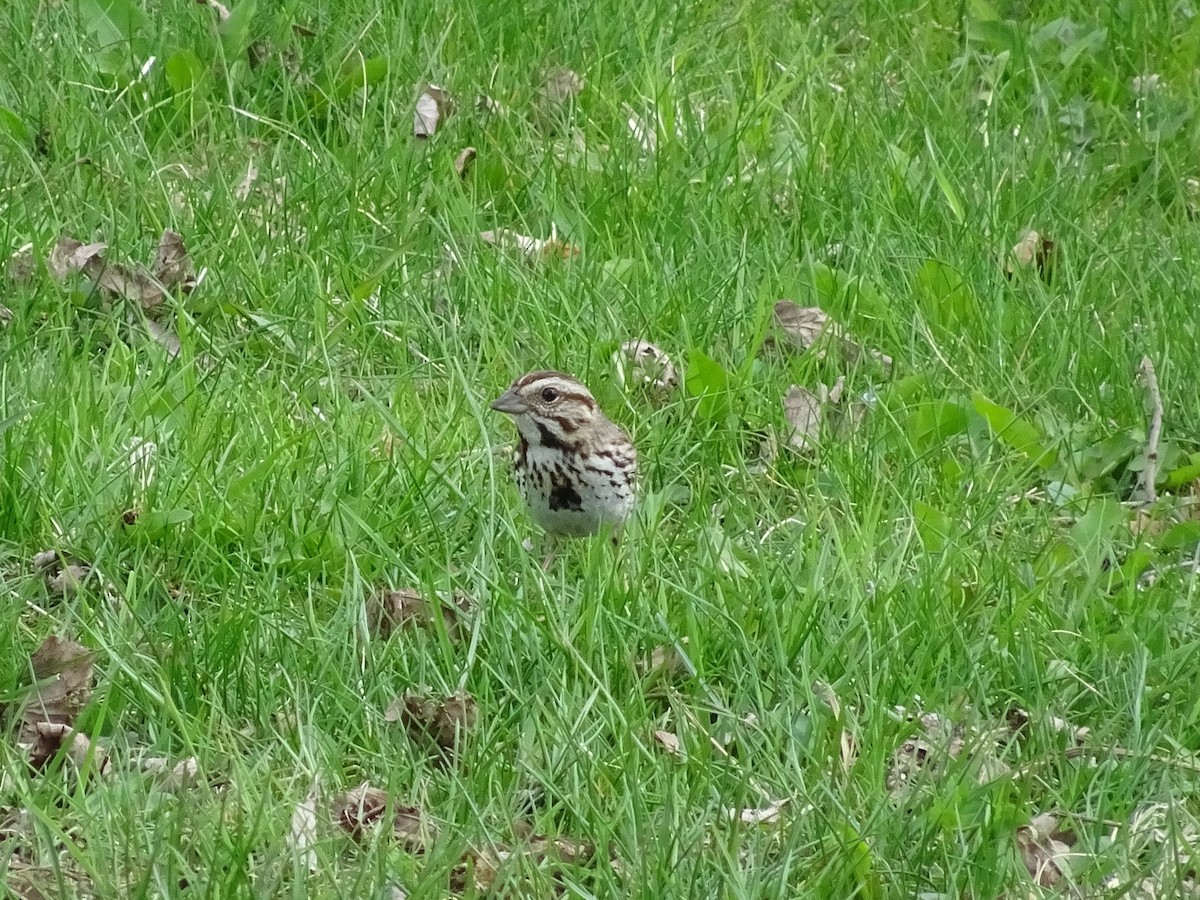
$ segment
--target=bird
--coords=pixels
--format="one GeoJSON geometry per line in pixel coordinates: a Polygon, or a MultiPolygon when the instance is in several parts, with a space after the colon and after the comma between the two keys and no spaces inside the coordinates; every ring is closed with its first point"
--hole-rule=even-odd
{"type": "Polygon", "coordinates": [[[535,522],[546,532],[549,547],[542,568],[550,567],[559,537],[585,537],[609,528],[614,541],[635,507],[637,488],[637,451],[628,434],[606,416],[587,387],[575,377],[555,370],[530,371],[517,379],[490,407],[513,418],[520,437],[513,456],[515,483],[535,522]]]}

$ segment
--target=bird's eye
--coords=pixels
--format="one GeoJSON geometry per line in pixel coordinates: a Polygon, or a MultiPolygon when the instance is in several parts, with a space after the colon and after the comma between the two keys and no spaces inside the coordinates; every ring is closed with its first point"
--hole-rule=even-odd
{"type": "Polygon", "coordinates": [[[541,392],[541,396],[544,401],[548,403],[552,403],[558,399],[558,393],[554,388],[546,387],[541,392]]]}

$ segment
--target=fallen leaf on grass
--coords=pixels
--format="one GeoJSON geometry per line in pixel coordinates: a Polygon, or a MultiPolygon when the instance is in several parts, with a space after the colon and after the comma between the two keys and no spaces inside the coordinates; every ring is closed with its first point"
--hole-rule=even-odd
{"type": "Polygon", "coordinates": [[[455,160],[454,167],[456,173],[461,180],[467,178],[478,154],[474,147],[468,146],[461,151],[455,160]]]}
{"type": "Polygon", "coordinates": [[[433,136],[453,111],[454,105],[449,93],[437,85],[429,84],[423,90],[417,101],[414,111],[413,128],[414,137],[425,139],[433,136]]]}
{"type": "Polygon", "coordinates": [[[141,760],[138,767],[144,774],[161,778],[158,786],[164,791],[174,792],[196,784],[199,776],[200,769],[198,760],[193,756],[175,762],[165,757],[148,757],[141,760]]]}
{"type": "Polygon", "coordinates": [[[854,364],[865,356],[875,359],[888,371],[894,363],[891,357],[877,350],[865,348],[851,337],[848,331],[818,307],[801,307],[792,301],[784,299],[777,302],[774,307],[774,318],[777,329],[784,337],[787,344],[803,352],[816,348],[818,359],[824,359],[829,345],[833,345],[847,362],[854,364]]]}
{"type": "Polygon", "coordinates": [[[554,234],[548,239],[533,238],[508,229],[482,231],[479,236],[485,243],[502,248],[516,250],[528,261],[535,262],[545,259],[564,259],[579,255],[580,249],[560,239],[554,234]]]}
{"type": "Polygon", "coordinates": [[[666,394],[678,386],[678,376],[673,363],[668,355],[653,343],[641,340],[624,341],[612,356],[619,382],[623,387],[628,383],[644,386],[661,395],[666,394]]]}
{"type": "Polygon", "coordinates": [[[33,279],[37,265],[33,252],[32,244],[26,244],[13,253],[6,265],[6,276],[10,282],[19,284],[29,282],[33,279]]]}
{"type": "Polygon", "coordinates": [[[586,86],[585,79],[569,68],[553,67],[544,72],[543,82],[538,92],[537,110],[543,120],[552,121],[564,110],[573,99],[583,92],[586,86]]]}
{"type": "Polygon", "coordinates": [[[1052,281],[1056,252],[1056,246],[1054,241],[1044,236],[1035,230],[1030,229],[1024,232],[1011,250],[1004,267],[1006,277],[1011,279],[1018,269],[1035,268],[1040,277],[1047,282],[1052,281]]]}
{"type": "Polygon", "coordinates": [[[470,613],[472,603],[463,595],[457,593],[449,603],[427,600],[419,591],[410,588],[395,590],[381,588],[371,595],[366,604],[366,616],[370,631],[385,640],[397,631],[407,627],[427,627],[433,624],[437,615],[450,638],[456,640],[461,637],[465,616],[470,613]]]}
{"type": "Polygon", "coordinates": [[[788,445],[799,452],[806,453],[815,450],[820,441],[823,425],[832,430],[839,438],[846,438],[860,427],[866,415],[866,404],[859,402],[842,404],[845,394],[845,376],[840,376],[831,388],[820,384],[816,393],[795,385],[790,387],[782,402],[788,429],[788,445]]]}
{"type": "Polygon", "coordinates": [[[52,636],[46,639],[30,659],[30,668],[35,679],[20,702],[20,725],[17,740],[26,749],[35,768],[41,769],[70,738],[70,748],[75,750],[75,735],[70,729],[79,713],[91,698],[94,656],[91,651],[72,640],[52,636]]]}
{"type": "Polygon", "coordinates": [[[429,738],[444,752],[452,752],[474,727],[478,717],[478,707],[473,697],[465,692],[458,692],[440,700],[413,694],[408,694],[393,701],[385,712],[385,721],[401,723],[412,740],[419,741],[429,738]]]}
{"type": "MultiPolygon", "coordinates": [[[[513,845],[495,844],[490,847],[467,850],[450,874],[450,890],[455,893],[475,892],[487,896],[497,887],[501,867],[517,858],[526,858],[538,866],[548,866],[551,877],[558,881],[563,877],[562,865],[585,867],[597,858],[597,848],[593,842],[560,837],[555,838],[534,834],[525,843],[513,845]]],[[[617,863],[610,850],[610,864],[616,869],[617,863]]]]}
{"type": "Polygon", "coordinates": [[[792,385],[782,400],[785,418],[789,427],[788,444],[800,452],[814,451],[820,439],[823,401],[819,395],[796,385],[792,385]]]}
{"type": "Polygon", "coordinates": [[[1071,854],[1070,844],[1074,844],[1074,835],[1069,832],[1063,832],[1058,829],[1058,820],[1052,815],[1044,812],[1028,824],[1017,828],[1015,836],[1018,849],[1027,870],[1036,883],[1042,887],[1056,887],[1069,869],[1067,862],[1071,854]]]}
{"type": "MultiPolygon", "coordinates": [[[[1043,721],[1054,731],[1066,736],[1070,744],[1074,746],[1083,746],[1091,730],[1084,726],[1075,726],[1066,720],[1051,714],[1043,715],[1043,721]]],[[[1016,706],[1011,706],[1005,716],[1006,724],[1013,737],[1026,737],[1030,730],[1033,718],[1029,712],[1023,708],[1016,706]]]]}
{"type": "Polygon", "coordinates": [[[915,789],[928,787],[946,775],[955,761],[965,762],[978,784],[987,784],[1010,773],[1011,769],[1000,757],[1005,740],[1012,735],[1006,724],[965,726],[953,722],[937,713],[924,713],[913,716],[898,707],[897,713],[918,725],[917,733],[904,740],[894,751],[888,766],[886,788],[895,800],[907,797],[915,789]]]}
{"type": "Polygon", "coordinates": [[[335,797],[332,804],[333,817],[337,825],[358,841],[363,841],[368,831],[373,830],[386,821],[386,815],[390,805],[392,811],[391,832],[408,852],[416,854],[423,853],[425,849],[436,836],[437,829],[418,807],[393,804],[385,791],[364,783],[358,787],[335,797]]]}
{"type": "Polygon", "coordinates": [[[745,824],[758,825],[777,824],[783,809],[790,801],[787,797],[773,801],[765,807],[759,808],[731,808],[725,811],[731,820],[739,821],[745,824]]]}
{"type": "Polygon", "coordinates": [[[662,730],[655,730],[654,736],[659,745],[669,754],[681,759],[685,758],[679,737],[674,733],[662,730]]]}
{"type": "Polygon", "coordinates": [[[289,847],[301,860],[310,873],[317,871],[318,861],[314,846],[317,840],[317,822],[316,807],[318,796],[318,785],[314,783],[305,799],[296,805],[292,816],[287,843],[289,847]]]}
{"type": "Polygon", "coordinates": [[[90,757],[92,761],[92,771],[102,777],[108,773],[110,760],[107,751],[98,744],[94,746],[90,737],[66,724],[48,721],[40,721],[35,724],[36,739],[28,748],[29,765],[35,770],[40,771],[63,750],[76,768],[82,768],[90,757]]]}
{"type": "Polygon", "coordinates": [[[479,95],[476,99],[476,110],[500,117],[507,117],[509,113],[508,108],[503,104],[489,96],[485,95],[479,95]]]}
{"type": "Polygon", "coordinates": [[[230,17],[230,10],[218,0],[196,0],[197,5],[205,6],[213,10],[216,15],[218,22],[226,22],[230,17]]]}
{"type": "Polygon", "coordinates": [[[165,229],[160,238],[152,268],[152,274],[159,283],[168,289],[178,287],[182,293],[190,293],[195,287],[197,283],[191,259],[180,235],[170,229],[165,229]]]}
{"type": "Polygon", "coordinates": [[[655,646],[649,655],[638,662],[637,670],[644,678],[656,680],[663,678],[671,680],[693,676],[695,672],[682,647],[688,643],[688,636],[683,636],[678,644],[655,646]]]}
{"type": "Polygon", "coordinates": [[[33,567],[42,571],[48,593],[53,597],[68,598],[75,596],[91,573],[91,565],[71,555],[54,550],[46,550],[35,554],[31,561],[33,567]]]}

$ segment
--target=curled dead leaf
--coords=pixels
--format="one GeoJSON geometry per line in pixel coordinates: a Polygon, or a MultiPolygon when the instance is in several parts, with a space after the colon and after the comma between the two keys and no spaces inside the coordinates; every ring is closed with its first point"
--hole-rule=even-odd
{"type": "Polygon", "coordinates": [[[653,343],[641,340],[624,341],[613,355],[618,380],[622,386],[630,383],[645,386],[660,394],[667,394],[678,385],[678,374],[669,356],[653,343]]]}
{"type": "Polygon", "coordinates": [[[502,248],[518,251],[527,261],[536,262],[545,259],[565,259],[579,255],[580,249],[560,239],[554,234],[548,239],[533,238],[508,229],[482,231],[479,236],[485,243],[502,248]]]}
{"type": "Polygon", "coordinates": [[[408,627],[430,627],[438,618],[450,638],[456,640],[460,638],[465,624],[464,617],[469,614],[472,607],[471,600],[464,595],[456,593],[451,601],[444,603],[439,600],[429,601],[417,590],[410,588],[395,590],[380,588],[369,597],[366,604],[366,616],[370,632],[385,640],[398,630],[408,627]]]}
{"type": "Polygon", "coordinates": [[[473,697],[465,692],[458,692],[445,698],[437,699],[414,694],[408,694],[393,701],[385,713],[385,721],[400,723],[406,730],[410,738],[415,741],[431,739],[441,751],[453,751],[474,727],[478,717],[478,707],[473,697]]]}
{"type": "Polygon", "coordinates": [[[50,636],[29,659],[35,683],[28,687],[20,703],[20,725],[17,742],[28,749],[31,763],[39,769],[58,752],[68,737],[75,748],[75,735],[71,728],[79,713],[91,698],[94,657],[91,651],[72,640],[50,636]]]}
{"type": "Polygon", "coordinates": [[[178,288],[183,293],[190,293],[195,287],[197,283],[191,259],[180,235],[170,229],[166,229],[161,235],[152,269],[153,276],[162,287],[169,289],[178,288]]]}
{"type": "Polygon", "coordinates": [[[1054,887],[1060,884],[1069,869],[1068,863],[1074,838],[1073,833],[1059,831],[1057,817],[1044,813],[1034,818],[1029,824],[1017,828],[1015,836],[1018,849],[1028,873],[1040,887],[1054,887]]]}
{"type": "Polygon", "coordinates": [[[685,755],[682,748],[680,738],[674,733],[663,730],[656,730],[654,733],[654,738],[663,749],[669,754],[678,758],[683,759],[685,755]]]}
{"type": "Polygon", "coordinates": [[[851,337],[846,329],[818,307],[801,307],[792,301],[784,299],[777,302],[774,307],[774,317],[777,333],[781,333],[786,343],[802,352],[814,349],[819,359],[824,359],[830,346],[835,347],[840,355],[851,364],[856,363],[865,356],[874,359],[889,372],[893,364],[892,358],[878,350],[865,348],[851,337]]]}
{"type": "Polygon", "coordinates": [[[455,160],[454,167],[456,174],[462,179],[467,178],[478,154],[474,147],[468,146],[461,151],[455,160]]]}
{"type": "Polygon", "coordinates": [[[789,445],[803,453],[815,450],[820,439],[823,408],[822,400],[817,394],[796,385],[792,385],[782,400],[785,418],[789,427],[788,440],[789,445]]]}
{"type": "Polygon", "coordinates": [[[433,136],[454,110],[454,104],[448,91],[436,85],[430,84],[425,86],[417,101],[414,111],[413,128],[414,136],[420,139],[426,139],[433,136]]]}
{"type": "Polygon", "coordinates": [[[47,591],[52,597],[67,598],[75,597],[92,572],[90,565],[74,556],[51,549],[39,552],[31,560],[33,567],[42,571],[47,591]]]}
{"type": "Polygon", "coordinates": [[[437,828],[418,807],[394,804],[385,791],[364,783],[353,790],[337,795],[332,802],[332,814],[337,825],[358,841],[364,840],[368,831],[373,830],[387,820],[387,812],[391,808],[391,832],[409,853],[422,853],[437,835],[437,828]]]}
{"type": "Polygon", "coordinates": [[[48,721],[40,721],[35,724],[36,738],[27,748],[29,763],[32,769],[40,771],[53,759],[65,750],[66,757],[77,769],[83,767],[91,758],[91,771],[102,777],[108,774],[110,762],[108,752],[103,746],[93,743],[89,736],[64,723],[48,721]]]}
{"type": "Polygon", "coordinates": [[[1056,246],[1054,241],[1034,230],[1030,229],[1022,233],[1016,244],[1012,247],[1004,268],[1006,276],[1011,279],[1016,271],[1023,268],[1035,268],[1041,278],[1047,282],[1051,281],[1054,267],[1056,246]]]}

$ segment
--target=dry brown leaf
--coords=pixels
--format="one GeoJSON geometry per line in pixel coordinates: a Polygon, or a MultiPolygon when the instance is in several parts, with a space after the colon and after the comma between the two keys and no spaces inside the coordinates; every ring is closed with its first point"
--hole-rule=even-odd
{"type": "Polygon", "coordinates": [[[92,772],[102,777],[108,774],[110,761],[107,750],[99,744],[94,745],[88,735],[74,730],[70,725],[49,721],[40,721],[35,724],[36,739],[28,749],[29,763],[34,770],[41,770],[63,750],[76,768],[82,768],[90,756],[92,761],[92,772]]]}
{"type": "Polygon", "coordinates": [[[442,751],[454,751],[459,743],[475,726],[478,716],[478,707],[473,697],[465,692],[458,692],[442,699],[434,699],[414,694],[408,694],[393,701],[385,713],[385,721],[401,723],[412,740],[419,741],[429,737],[442,751]]]}
{"type": "Polygon", "coordinates": [[[800,452],[810,452],[816,449],[820,439],[823,408],[822,399],[816,394],[796,385],[792,385],[782,401],[786,421],[789,427],[788,444],[800,452]]]}
{"type": "Polygon", "coordinates": [[[73,274],[83,270],[84,266],[103,253],[107,246],[105,243],[94,243],[86,244],[66,236],[62,236],[52,249],[47,260],[47,266],[52,276],[61,281],[73,274]]]}
{"type": "Polygon", "coordinates": [[[102,255],[107,246],[102,243],[85,244],[68,237],[61,238],[51,252],[47,265],[53,275],[61,281],[76,272],[82,272],[99,290],[108,295],[135,303],[145,312],[159,307],[167,296],[167,291],[177,286],[184,292],[190,291],[197,283],[191,273],[191,263],[180,237],[168,229],[161,237],[153,275],[139,267],[127,267],[120,264],[107,262],[102,255]]]}
{"type": "Polygon", "coordinates": [[[437,85],[429,84],[424,88],[417,101],[414,112],[413,131],[415,137],[423,139],[433,136],[453,111],[454,105],[449,93],[437,85]]]}
{"type": "MultiPolygon", "coordinates": [[[[1066,720],[1048,713],[1043,720],[1054,731],[1065,735],[1073,746],[1082,746],[1090,732],[1090,728],[1074,726],[1066,720]]],[[[1012,706],[1007,711],[1005,717],[1006,726],[1013,737],[1023,737],[1028,735],[1033,718],[1029,712],[1023,708],[1016,706],[1012,706]]]]}
{"type": "Polygon", "coordinates": [[[474,147],[468,146],[461,150],[454,163],[454,168],[457,175],[462,179],[467,178],[478,154],[474,147]]]}
{"type": "Polygon", "coordinates": [[[161,286],[167,289],[178,287],[182,293],[190,293],[196,286],[196,280],[191,259],[180,235],[170,229],[166,229],[161,235],[152,269],[153,276],[161,286]]]}
{"type": "Polygon", "coordinates": [[[1068,840],[1073,843],[1073,835],[1059,831],[1057,818],[1044,812],[1028,824],[1017,828],[1015,838],[1020,853],[1027,870],[1036,883],[1042,887],[1054,887],[1060,884],[1069,868],[1067,862],[1071,852],[1068,840]]]}
{"type": "Polygon", "coordinates": [[[866,355],[874,359],[890,372],[893,362],[891,357],[877,350],[865,348],[851,337],[846,329],[818,307],[801,307],[792,301],[784,299],[777,302],[774,307],[775,324],[789,345],[803,352],[808,351],[820,342],[815,351],[819,359],[825,359],[828,346],[834,346],[847,362],[854,364],[866,355]],[[822,339],[827,339],[829,343],[824,343],[822,339]]]}
{"type": "Polygon", "coordinates": [[[571,69],[560,67],[552,67],[545,72],[543,82],[539,92],[539,106],[544,115],[556,112],[574,98],[581,94],[586,87],[586,80],[571,69]]]}
{"type": "Polygon", "coordinates": [[[668,393],[678,385],[678,377],[674,366],[669,356],[653,343],[641,340],[624,341],[612,356],[618,379],[622,386],[631,383],[646,386],[660,395],[668,393]]]}
{"type": "Polygon", "coordinates": [[[527,261],[536,262],[545,259],[564,259],[579,255],[580,249],[554,236],[548,239],[533,238],[508,229],[498,229],[481,232],[480,237],[485,243],[506,249],[517,250],[527,261]]]}
{"type": "Polygon", "coordinates": [[[472,605],[470,600],[464,595],[456,593],[449,604],[436,600],[431,603],[419,591],[410,588],[395,590],[381,588],[371,595],[366,604],[366,616],[370,632],[386,640],[397,631],[407,627],[429,627],[439,618],[449,637],[453,640],[460,639],[465,626],[464,617],[470,613],[472,605]]]}
{"type": "MultiPolygon", "coordinates": [[[[375,828],[383,821],[388,810],[390,799],[385,791],[364,783],[358,787],[335,797],[332,804],[333,817],[338,826],[360,842],[364,839],[367,831],[375,828]]],[[[391,831],[405,849],[412,853],[422,853],[436,836],[437,830],[418,807],[399,805],[392,803],[391,831]]]]}
{"type": "MultiPolygon", "coordinates": [[[[643,677],[657,679],[664,678],[670,680],[689,677],[695,673],[680,645],[672,644],[655,646],[647,658],[640,660],[636,668],[643,677]]],[[[682,646],[688,644],[688,639],[685,635],[679,642],[682,646]]]]}
{"type": "Polygon", "coordinates": [[[13,321],[14,315],[11,309],[0,303],[0,327],[7,327],[13,321]]]}
{"type": "Polygon", "coordinates": [[[681,759],[685,758],[679,737],[674,733],[662,730],[655,730],[654,735],[655,739],[666,752],[676,757],[681,759]]]}
{"type": "Polygon", "coordinates": [[[510,856],[507,850],[483,850],[467,850],[459,862],[450,873],[449,885],[451,892],[456,894],[473,893],[482,896],[489,896],[496,883],[500,867],[510,856]]]}
{"type": "Polygon", "coordinates": [[[849,730],[843,729],[840,734],[839,746],[840,750],[840,759],[843,769],[847,774],[852,769],[857,759],[858,750],[856,740],[849,730]]]}
{"type": "Polygon", "coordinates": [[[33,566],[42,571],[48,593],[53,597],[66,598],[74,597],[91,574],[91,565],[69,554],[65,554],[55,550],[47,550],[36,553],[31,561],[33,566]]]}
{"type": "Polygon", "coordinates": [[[75,738],[70,729],[79,713],[91,698],[94,656],[91,651],[72,640],[50,636],[29,659],[35,682],[28,688],[22,702],[18,743],[28,748],[32,762],[39,769],[56,753],[67,737],[75,738]],[[65,726],[66,730],[42,727],[47,726],[65,726]]]}
{"type": "Polygon", "coordinates": [[[1055,242],[1035,230],[1031,229],[1023,232],[1017,243],[1012,247],[1008,258],[1005,263],[1005,274],[1010,280],[1019,268],[1035,268],[1042,279],[1048,282],[1052,279],[1055,260],[1055,242]]]}

